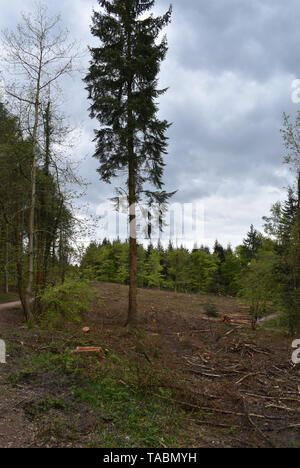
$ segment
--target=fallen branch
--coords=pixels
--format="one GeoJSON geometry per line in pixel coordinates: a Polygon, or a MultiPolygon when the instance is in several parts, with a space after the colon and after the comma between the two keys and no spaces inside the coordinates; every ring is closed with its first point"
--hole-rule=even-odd
{"type": "Polygon", "coordinates": [[[296,428],[300,427],[300,424],[294,424],[292,425],[291,425],[283,427],[276,429],[274,430],[277,432],[279,432],[287,430],[296,428]]]}
{"type": "Polygon", "coordinates": [[[274,408],[289,412],[299,412],[299,409],[293,408],[289,408],[285,406],[282,406],[276,405],[272,403],[266,405],[266,408],[274,408]]]}
{"type": "Polygon", "coordinates": [[[236,382],[235,384],[238,385],[240,384],[249,377],[256,375],[255,373],[250,373],[246,375],[236,382]]]}
{"type": "Polygon", "coordinates": [[[202,375],[208,377],[216,378],[220,378],[223,376],[215,374],[211,374],[198,370],[189,369],[189,371],[197,375],[202,375]]]}
{"type": "MultiPolygon", "coordinates": [[[[267,396],[256,394],[249,393],[242,390],[240,391],[244,393],[244,394],[251,397],[265,399],[270,400],[274,400],[290,401],[294,401],[300,403],[300,397],[299,399],[295,399],[288,397],[282,397],[278,395],[276,396],[267,396]]],[[[298,395],[297,393],[289,392],[284,392],[284,394],[289,393],[293,394],[298,395]]]]}
{"type": "MultiPolygon", "coordinates": [[[[156,394],[155,396],[162,399],[165,399],[174,403],[201,410],[206,411],[217,413],[233,415],[234,416],[245,417],[245,413],[238,413],[233,411],[225,410],[218,409],[209,407],[205,407],[185,402],[172,399],[171,398],[156,394]]],[[[281,420],[286,418],[271,416],[255,414],[249,414],[249,416],[259,419],[272,420],[281,420]]]]}
{"type": "Polygon", "coordinates": [[[248,412],[246,406],[245,400],[243,397],[243,402],[245,413],[246,416],[250,424],[254,429],[268,444],[272,448],[277,448],[275,444],[268,438],[254,422],[251,418],[252,417],[248,412]]]}

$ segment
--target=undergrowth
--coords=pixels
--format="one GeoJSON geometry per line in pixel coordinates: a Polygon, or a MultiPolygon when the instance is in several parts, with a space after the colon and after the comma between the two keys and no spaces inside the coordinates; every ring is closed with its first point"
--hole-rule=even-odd
{"type": "Polygon", "coordinates": [[[39,316],[40,325],[45,328],[55,328],[63,325],[67,321],[76,323],[80,323],[81,320],[80,313],[89,310],[90,303],[95,294],[87,282],[81,281],[68,280],[62,284],[52,287],[48,287],[41,295],[39,299],[42,311],[39,316]]]}
{"type": "Polygon", "coordinates": [[[174,447],[178,445],[178,438],[182,430],[182,419],[186,419],[184,411],[172,402],[173,390],[167,386],[173,381],[169,371],[158,364],[149,364],[139,355],[135,362],[107,349],[103,355],[84,356],[71,353],[69,349],[56,353],[45,351],[25,356],[20,363],[20,370],[10,375],[9,380],[12,385],[46,386],[46,382],[51,382],[51,393],[48,384],[43,397],[38,396],[25,407],[26,414],[30,417],[44,422],[54,418],[58,427],[56,435],[56,424],[48,427],[43,436],[59,437],[65,440],[74,440],[74,415],[78,416],[78,424],[83,421],[87,414],[93,414],[94,422],[85,446],[90,447],[174,447]],[[73,433],[68,433],[68,421],[72,418],[73,433]]]}

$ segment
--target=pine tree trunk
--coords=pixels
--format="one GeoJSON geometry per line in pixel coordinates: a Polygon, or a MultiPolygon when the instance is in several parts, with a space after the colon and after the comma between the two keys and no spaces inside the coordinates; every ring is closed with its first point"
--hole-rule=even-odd
{"type": "Polygon", "coordinates": [[[136,223],[135,200],[134,170],[131,166],[129,177],[130,181],[129,184],[129,211],[130,233],[130,270],[129,293],[129,303],[128,312],[127,325],[134,326],[137,321],[137,286],[136,282],[137,272],[137,253],[136,230],[136,223]]]}
{"type": "MultiPolygon", "coordinates": [[[[137,321],[137,286],[136,282],[137,274],[137,253],[136,230],[136,213],[135,174],[134,148],[133,143],[133,133],[129,137],[129,202],[129,224],[130,246],[130,269],[129,292],[129,301],[128,312],[127,325],[134,326],[137,321]]],[[[131,89],[128,94],[131,98],[131,89]]],[[[130,110],[128,114],[132,117],[130,110]]]]}
{"type": "MultiPolygon", "coordinates": [[[[128,142],[128,171],[129,205],[129,224],[130,246],[130,267],[129,290],[129,294],[128,315],[126,325],[131,326],[135,326],[137,322],[137,253],[136,230],[136,191],[135,168],[134,137],[134,132],[132,104],[132,95],[133,81],[132,72],[129,72],[127,87],[127,120],[128,142]]],[[[131,51],[132,45],[131,30],[129,26],[127,33],[127,61],[129,65],[131,62],[131,51]]],[[[130,17],[130,1],[127,5],[129,15],[130,17]]]]}

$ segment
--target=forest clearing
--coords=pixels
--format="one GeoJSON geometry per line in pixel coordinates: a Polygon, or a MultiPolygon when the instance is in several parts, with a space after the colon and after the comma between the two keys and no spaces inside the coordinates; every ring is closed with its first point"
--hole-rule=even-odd
{"type": "Polygon", "coordinates": [[[293,52],[299,42],[300,5],[298,1],[258,0],[252,2],[177,0],[107,0],[54,0],[48,4],[28,0],[24,13],[18,0],[8,6],[1,0],[5,8],[0,18],[0,141],[0,448],[97,448],[97,459],[112,448],[104,462],[129,462],[145,461],[145,449],[156,448],[158,455],[149,464],[169,461],[159,458],[160,449],[175,462],[196,462],[199,448],[300,448],[300,109],[300,78],[293,52]]]}
{"type": "Polygon", "coordinates": [[[154,290],[139,290],[138,299],[139,323],[135,332],[125,331],[127,286],[99,282],[92,286],[99,298],[82,317],[80,324],[65,323],[60,329],[52,332],[38,328],[25,329],[21,311],[17,309],[0,310],[0,336],[7,344],[7,365],[1,367],[0,388],[0,447],[191,447],[300,447],[300,406],[299,369],[291,363],[291,339],[264,329],[253,330],[246,322],[249,317],[237,299],[228,297],[213,297],[219,313],[219,318],[208,318],[202,307],[208,299],[206,295],[190,295],[154,290]],[[101,348],[100,353],[82,354],[72,353],[78,347],[95,346],[101,348]],[[245,316],[245,324],[226,324],[221,320],[224,315],[228,318],[239,315],[245,316]],[[88,333],[81,330],[89,327],[88,333]]]}

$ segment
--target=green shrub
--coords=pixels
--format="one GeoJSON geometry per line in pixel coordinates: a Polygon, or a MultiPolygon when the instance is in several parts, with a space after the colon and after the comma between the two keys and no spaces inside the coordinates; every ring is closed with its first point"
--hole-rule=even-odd
{"type": "Polygon", "coordinates": [[[282,295],[282,304],[283,313],[281,317],[281,325],[285,328],[287,328],[288,332],[292,335],[300,331],[300,290],[299,288],[292,291],[288,291],[282,295]]]}
{"type": "Polygon", "coordinates": [[[80,314],[82,312],[88,310],[90,301],[92,300],[93,294],[87,282],[81,281],[74,281],[68,280],[63,284],[53,287],[49,287],[44,291],[40,297],[40,302],[42,311],[39,317],[41,325],[50,328],[54,328],[66,321],[78,323],[81,321],[80,314]]]}
{"type": "Polygon", "coordinates": [[[215,303],[211,301],[207,301],[209,302],[205,303],[203,307],[204,307],[205,313],[208,317],[217,317],[219,316],[217,307],[215,303]]]}

